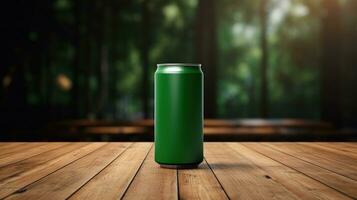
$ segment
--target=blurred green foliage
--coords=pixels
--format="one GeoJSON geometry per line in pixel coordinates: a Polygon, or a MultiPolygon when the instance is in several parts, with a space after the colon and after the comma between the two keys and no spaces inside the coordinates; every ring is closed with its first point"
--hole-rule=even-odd
{"type": "MultiPolygon", "coordinates": [[[[56,0],[32,6],[38,13],[28,22],[36,25],[23,31],[28,37],[20,44],[24,52],[15,54],[21,56],[25,76],[27,105],[36,106],[45,105],[56,108],[76,109],[74,116],[82,118],[132,119],[143,117],[142,107],[143,101],[141,94],[144,89],[149,91],[149,112],[153,112],[153,75],[156,63],[171,62],[193,62],[195,50],[194,42],[196,12],[198,4],[198,0],[138,0],[108,1],[56,0]],[[143,88],[143,68],[148,68],[148,84],[143,88]],[[147,54],[148,66],[143,66],[143,59],[145,48],[149,49],[147,54]]],[[[321,47],[319,43],[322,9],[320,0],[270,0],[268,4],[268,47],[269,117],[277,117],[320,118],[320,88],[319,65],[321,47]]],[[[218,75],[217,118],[259,117],[260,81],[260,62],[262,54],[260,44],[259,9],[260,1],[242,0],[216,0],[217,21],[218,75]]],[[[342,7],[349,1],[339,1],[342,7]]],[[[350,18],[345,18],[346,23],[356,23],[349,22],[350,18]]],[[[6,73],[12,73],[10,68],[6,73]]]]}

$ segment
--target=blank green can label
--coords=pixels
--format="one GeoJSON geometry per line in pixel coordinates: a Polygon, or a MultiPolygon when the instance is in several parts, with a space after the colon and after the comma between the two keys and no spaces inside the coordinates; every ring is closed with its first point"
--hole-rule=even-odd
{"type": "Polygon", "coordinates": [[[168,64],[159,64],[155,73],[155,161],[162,165],[196,165],[202,162],[203,158],[203,75],[200,64],[168,64]]]}

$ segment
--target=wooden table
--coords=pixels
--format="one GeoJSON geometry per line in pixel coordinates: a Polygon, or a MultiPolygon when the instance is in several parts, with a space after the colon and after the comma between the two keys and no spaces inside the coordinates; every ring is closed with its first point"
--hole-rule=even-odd
{"type": "Polygon", "coordinates": [[[180,170],[159,168],[153,159],[153,143],[122,143],[0,143],[0,199],[117,199],[121,198],[130,199],[229,199],[357,199],[357,143],[205,143],[205,159],[198,169],[190,169],[180,170]]]}

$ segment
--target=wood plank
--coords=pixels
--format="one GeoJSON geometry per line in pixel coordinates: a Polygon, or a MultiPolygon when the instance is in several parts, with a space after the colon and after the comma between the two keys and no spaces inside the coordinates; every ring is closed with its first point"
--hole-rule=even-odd
{"type": "MultiPolygon", "coordinates": [[[[81,148],[78,145],[77,149],[54,159],[32,168],[33,169],[21,171],[18,173],[0,181],[0,198],[3,198],[24,187],[40,179],[61,168],[86,155],[103,146],[108,143],[92,143],[81,148]]],[[[19,165],[18,168],[22,168],[19,165]]],[[[1,171],[4,169],[2,167],[1,171]]]]}
{"type": "Polygon", "coordinates": [[[17,152],[20,152],[25,150],[28,149],[41,146],[41,145],[45,145],[47,143],[39,142],[33,142],[29,143],[10,143],[4,146],[0,146],[2,147],[0,150],[0,158],[2,158],[8,156],[17,152]]]}
{"type": "Polygon", "coordinates": [[[40,154],[21,161],[5,166],[0,169],[0,187],[5,183],[7,182],[7,179],[10,179],[16,176],[21,176],[21,173],[31,170],[46,163],[51,160],[59,157],[69,152],[82,147],[88,144],[89,143],[70,143],[68,144],[63,146],[59,148],[48,151],[40,154]]]}
{"type": "Polygon", "coordinates": [[[0,158],[0,167],[1,167],[20,161],[28,158],[42,153],[54,149],[58,148],[67,144],[69,144],[70,143],[56,142],[54,143],[46,143],[33,146],[30,148],[19,151],[18,151],[4,155],[0,158]]]}
{"type": "Polygon", "coordinates": [[[322,143],[318,143],[318,144],[326,146],[333,146],[338,145],[338,149],[340,149],[344,151],[345,153],[345,151],[353,153],[355,153],[356,155],[357,151],[357,143],[352,143],[336,142],[332,142],[334,143],[328,142],[320,142],[322,143]]]}
{"type": "Polygon", "coordinates": [[[314,164],[326,169],[347,177],[352,179],[357,180],[357,165],[353,165],[354,161],[351,163],[351,159],[341,160],[339,156],[326,153],[312,149],[310,147],[299,144],[291,143],[266,143],[271,147],[281,151],[289,154],[303,160],[314,164]]]}
{"type": "Polygon", "coordinates": [[[357,142],[340,142],[341,144],[345,144],[344,145],[357,150],[357,142]]]}
{"type": "MultiPolygon", "coordinates": [[[[313,144],[316,144],[324,146],[335,146],[340,149],[343,149],[349,152],[357,153],[357,142],[313,142],[313,144]]],[[[307,141],[306,143],[308,143],[307,141]]]]}
{"type": "Polygon", "coordinates": [[[92,179],[71,197],[70,199],[96,199],[100,200],[105,199],[120,199],[123,195],[147,155],[153,143],[136,143],[129,147],[124,153],[97,175],[92,179]]]}
{"type": "Polygon", "coordinates": [[[272,159],[254,151],[251,149],[246,147],[241,144],[229,144],[229,146],[237,152],[243,155],[250,160],[260,168],[264,170],[269,178],[281,184],[291,192],[297,196],[302,199],[341,199],[351,199],[343,194],[305,175],[272,159]]]}
{"type": "Polygon", "coordinates": [[[291,192],[281,184],[268,177],[267,179],[267,173],[245,157],[229,148],[229,143],[205,143],[206,160],[215,174],[226,192],[231,199],[285,199],[283,200],[292,199],[301,199],[291,192]]]}
{"type": "Polygon", "coordinates": [[[357,182],[354,180],[333,172],[326,169],[292,156],[286,153],[273,148],[271,146],[265,145],[268,143],[244,143],[244,145],[274,160],[294,169],[316,180],[349,196],[357,199],[357,182]]]}
{"type": "Polygon", "coordinates": [[[357,149],[354,149],[349,147],[345,147],[345,145],[338,143],[325,143],[327,142],[319,143],[311,143],[303,142],[305,143],[301,143],[315,148],[319,148],[325,150],[329,152],[338,153],[336,154],[347,156],[352,158],[353,159],[357,159],[357,149]]]}
{"type": "Polygon", "coordinates": [[[330,149],[319,146],[313,143],[298,143],[308,147],[310,150],[316,152],[313,154],[316,154],[317,151],[319,156],[320,154],[322,158],[323,157],[331,158],[339,162],[349,165],[356,166],[356,171],[357,169],[357,159],[353,157],[357,155],[357,150],[355,154],[348,155],[350,154],[347,152],[342,153],[336,150],[338,147],[337,148],[336,144],[332,150],[330,149]]]}
{"type": "Polygon", "coordinates": [[[178,170],[178,174],[179,194],[180,199],[228,199],[228,198],[220,184],[207,164],[204,160],[197,169],[183,169],[178,170]]]}
{"type": "Polygon", "coordinates": [[[10,145],[14,145],[24,143],[22,142],[8,142],[4,141],[6,142],[0,142],[0,148],[3,146],[10,145]]]}
{"type": "Polygon", "coordinates": [[[65,199],[77,190],[105,167],[123,152],[131,143],[110,143],[82,158],[43,178],[25,187],[10,195],[7,199],[47,199],[51,196],[51,199],[65,199]]]}
{"type": "Polygon", "coordinates": [[[177,180],[177,170],[173,169],[168,169],[160,168],[158,164],[154,160],[154,148],[152,148],[148,156],[145,160],[141,168],[138,172],[133,181],[124,195],[123,199],[150,199],[154,200],[167,199],[178,199],[177,180]]]}
{"type": "Polygon", "coordinates": [[[21,146],[27,143],[19,142],[0,142],[0,155],[4,153],[2,152],[7,149],[13,149],[17,147],[17,146],[21,146]]]}

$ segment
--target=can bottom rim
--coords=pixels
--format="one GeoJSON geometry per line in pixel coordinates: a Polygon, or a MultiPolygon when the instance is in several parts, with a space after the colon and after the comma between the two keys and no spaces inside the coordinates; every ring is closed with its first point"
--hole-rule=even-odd
{"type": "Polygon", "coordinates": [[[191,169],[198,168],[199,164],[190,164],[176,165],[160,164],[161,169],[162,168],[177,169],[191,169]]]}

